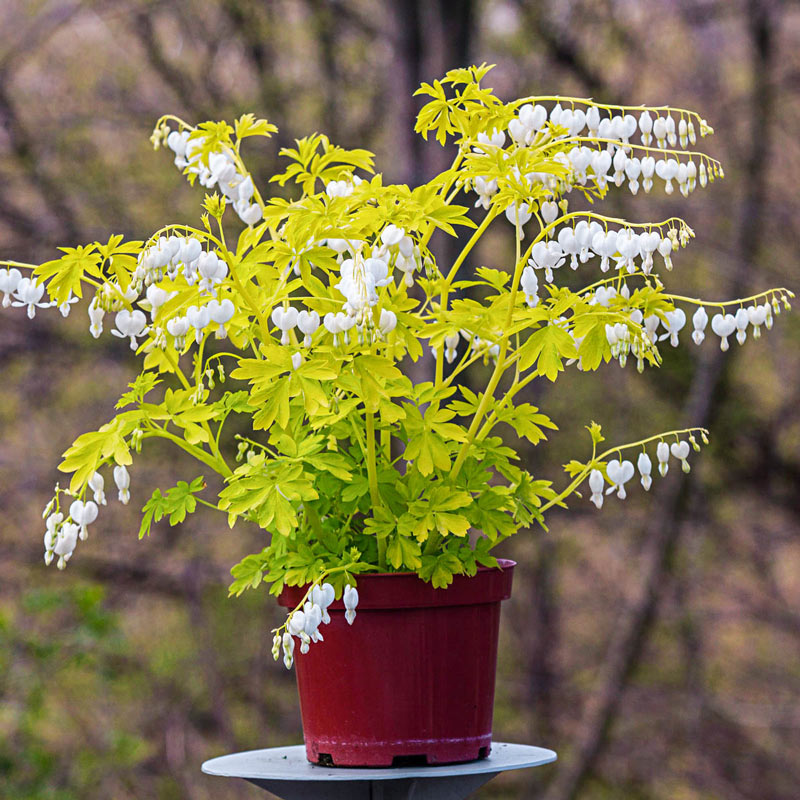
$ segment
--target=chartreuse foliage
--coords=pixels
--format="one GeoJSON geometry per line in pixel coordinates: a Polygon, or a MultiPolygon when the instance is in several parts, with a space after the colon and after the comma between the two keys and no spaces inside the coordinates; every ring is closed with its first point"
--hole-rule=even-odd
{"type": "MultiPolygon", "coordinates": [[[[652,268],[632,267],[615,249],[611,274],[575,273],[569,287],[549,276],[538,295],[524,274],[559,226],[598,223],[602,232],[616,225],[682,246],[693,234],[678,218],[639,226],[589,211],[568,211],[565,195],[573,189],[593,202],[608,192],[607,176],[575,167],[574,150],[581,147],[599,164],[608,145],[645,158],[654,148],[619,140],[615,132],[574,134],[554,115],[525,134],[522,101],[504,103],[482,84],[487,66],[456,70],[418,90],[426,99],[415,129],[457,147],[453,165],[421,186],[386,185],[366,150],[345,150],[316,133],[281,151],[287,168],[270,178],[288,197],[268,197],[244,165],[240,148],[246,137],[271,137],[275,126],[247,114],[234,123],[206,122],[195,128],[173,117],[160,120],[152,141],[169,144],[186,176],[208,187],[200,226],[168,225],[144,242],[109,241],[76,248],[32,270],[57,305],[92,292],[95,316],[115,311],[118,331],[138,347],[143,369],[120,399],[116,416],[69,447],[59,468],[70,475],[69,495],[89,500],[89,481],[99,469],[127,465],[149,438],[165,438],[197,459],[200,474],[218,473],[223,488],[212,497],[202,476],[154,492],[144,507],[141,537],[161,518],[178,525],[202,503],[224,511],[231,526],[243,519],[264,529],[264,548],[233,568],[232,594],[270,582],[271,590],[326,579],[339,591],[361,571],[410,569],[438,587],[495,562],[492,548],[522,528],[544,525],[546,509],[564,503],[594,469],[603,473],[620,446],[598,455],[599,426],[591,425],[592,457],[566,467],[572,482],[560,492],[520,464],[514,436],[539,446],[557,426],[548,415],[524,400],[521,391],[536,379],[553,381],[572,364],[593,371],[621,354],[614,337],[629,343],[641,367],[660,363],[659,351],[643,320],[671,323],[677,297],[668,293],[652,268]],[[496,269],[469,263],[478,241],[506,217],[518,239],[514,259],[496,269]],[[436,233],[458,239],[461,248],[454,262],[440,263],[428,245],[436,233]],[[414,384],[403,368],[432,350],[436,358],[433,379],[414,384]],[[232,303],[225,325],[201,316],[213,303],[232,303]],[[249,223],[236,237],[223,222],[231,206],[249,223]],[[492,367],[487,382],[477,387],[469,368],[480,361],[492,367]],[[152,313],[148,329],[135,323],[138,306],[152,313]],[[480,212],[469,214],[471,189],[479,193],[480,212]],[[303,309],[307,331],[294,314],[303,309]]],[[[626,110],[561,98],[568,108],[622,115],[626,110]]],[[[718,165],[701,153],[682,153],[713,179],[718,165]]],[[[708,133],[698,115],[675,109],[653,109],[653,114],[673,114],[708,133]]],[[[54,503],[65,512],[60,489],[54,503]]]]}

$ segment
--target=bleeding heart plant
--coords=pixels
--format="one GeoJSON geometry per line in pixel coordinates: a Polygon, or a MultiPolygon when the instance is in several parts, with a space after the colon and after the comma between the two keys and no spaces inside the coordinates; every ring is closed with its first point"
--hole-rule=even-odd
{"type": "Polygon", "coordinates": [[[781,288],[726,302],[705,302],[668,293],[658,273],[695,234],[681,218],[638,224],[570,206],[570,194],[598,201],[614,186],[650,192],[659,178],[667,195],[677,188],[684,197],[723,174],[717,160],[688,148],[713,131],[697,113],[680,109],[612,106],[577,98],[526,98],[503,104],[482,82],[488,66],[454,70],[418,91],[427,98],[415,130],[458,147],[453,165],[421,186],[385,185],[366,150],[345,150],[316,133],[281,151],[288,167],[268,180],[287,195],[268,197],[243,161],[242,146],[249,137],[270,137],[277,128],[252,115],[194,126],[171,116],[158,121],[151,141],[172,151],[177,168],[207,190],[200,225],[169,224],[142,242],[112,236],[107,242],[64,248],[60,257],[40,265],[5,262],[0,277],[3,304],[35,311],[55,305],[64,315],[89,292],[90,334],[101,336],[105,315],[113,315],[113,334],[129,341],[143,365],[109,422],[75,440],[59,468],[73,476],[46,507],[45,561],[63,568],[105,502],[103,470],[112,472],[121,503],[130,500],[130,466],[146,439],[167,439],[225,481],[217,495],[207,498],[203,476],[154,493],[144,505],[140,536],[164,516],[178,523],[200,503],[256,524],[265,531],[265,547],[232,568],[234,595],[268,580],[275,594],[288,585],[309,584],[305,600],[275,633],[274,652],[291,665],[296,637],[304,648],[318,639],[334,596],[343,596],[350,622],[358,601],[354,576],[365,571],[411,570],[438,588],[495,561],[492,548],[567,500],[587,480],[598,509],[607,493],[623,498],[636,469],[623,454],[636,449],[643,488],[652,484],[648,447],[655,446],[660,475],[667,473],[671,453],[687,472],[690,447],[707,436],[701,429],[671,431],[600,452],[601,426],[591,423],[592,456],[566,465],[570,483],[562,489],[528,472],[496,430],[503,424],[536,445],[556,426],[547,415],[520,398],[525,387],[542,377],[554,381],[567,366],[590,373],[613,359],[623,368],[631,357],[639,370],[661,363],[660,341],[676,347],[692,306],[693,341],[702,343],[712,308],[711,329],[727,350],[729,335],[758,337],[793,294],[781,288]],[[514,227],[515,256],[504,268],[470,267],[468,259],[482,236],[505,219],[514,227]],[[451,263],[438,262],[429,244],[437,231],[458,238],[462,249],[451,263]],[[414,383],[403,370],[427,351],[436,359],[430,380],[414,383]],[[483,362],[489,369],[485,383],[475,387],[470,368],[483,362]],[[235,416],[238,434],[227,436],[226,423],[235,416]],[[477,219],[464,203],[476,194],[477,219]]]}

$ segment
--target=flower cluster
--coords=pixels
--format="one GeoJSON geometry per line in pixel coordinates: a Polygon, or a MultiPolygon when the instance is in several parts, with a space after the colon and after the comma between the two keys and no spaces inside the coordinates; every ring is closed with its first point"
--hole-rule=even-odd
{"type": "Polygon", "coordinates": [[[167,146],[175,153],[174,163],[177,168],[189,174],[197,176],[201,186],[209,189],[217,186],[231,203],[242,221],[248,225],[257,224],[263,217],[261,205],[253,200],[255,188],[251,177],[239,172],[234,154],[229,150],[208,154],[206,161],[202,157],[202,138],[194,136],[189,130],[185,129],[181,131],[173,130],[166,135],[167,146]]]}
{"type": "MultiPolygon", "coordinates": [[[[655,176],[663,181],[665,194],[673,194],[675,181],[682,196],[687,197],[699,183],[701,187],[723,173],[718,164],[703,154],[691,153],[684,154],[673,149],[679,146],[684,150],[697,142],[696,122],[702,137],[713,132],[704,120],[687,112],[678,112],[677,118],[667,109],[653,117],[649,110],[642,111],[638,118],[622,109],[597,105],[563,107],[560,101],[549,109],[541,104],[523,103],[507,127],[511,147],[536,147],[550,139],[571,144],[556,155],[567,171],[567,176],[559,178],[550,173],[529,172],[524,177],[533,190],[538,183],[553,197],[568,193],[575,187],[592,186],[602,194],[611,182],[618,188],[626,182],[632,194],[636,194],[641,186],[647,194],[653,189],[655,176]],[[633,142],[638,133],[641,144],[633,142]]],[[[475,205],[488,209],[492,198],[499,188],[498,181],[487,176],[477,176],[473,182],[473,189],[478,196],[475,205]]],[[[479,133],[474,150],[481,152],[506,148],[506,132],[494,128],[488,133],[479,133]]],[[[512,224],[526,225],[535,207],[525,203],[511,208],[507,215],[512,224]]],[[[540,204],[540,211],[545,222],[550,223],[557,214],[554,202],[540,204]]]]}
{"type": "MultiPolygon", "coordinates": [[[[34,319],[37,308],[45,309],[54,306],[54,302],[42,301],[45,291],[45,285],[34,278],[23,277],[20,271],[14,268],[0,270],[0,292],[2,296],[2,306],[6,308],[10,306],[26,308],[28,317],[34,319]]],[[[62,312],[64,316],[68,315],[71,301],[67,301],[64,306],[66,313],[62,312]]]]}
{"type": "MultiPolygon", "coordinates": [[[[591,492],[590,500],[599,509],[603,507],[604,495],[615,493],[621,499],[626,499],[627,495],[625,485],[634,477],[635,471],[633,462],[622,458],[621,454],[615,459],[609,460],[605,465],[605,473],[597,467],[591,469],[588,481],[591,492]],[[609,485],[606,489],[606,480],[609,485]]],[[[683,472],[688,473],[690,469],[688,458],[690,451],[690,445],[699,452],[700,448],[693,432],[689,432],[688,441],[679,439],[670,444],[663,440],[658,441],[656,452],[659,474],[663,477],[668,473],[670,455],[680,462],[683,472]]],[[[636,464],[639,472],[641,485],[648,492],[652,484],[652,462],[643,445],[636,464]]],[[[708,442],[706,430],[700,429],[700,433],[704,443],[708,442]]]]}
{"type": "MultiPolygon", "coordinates": [[[[57,568],[63,570],[72,555],[78,540],[85,541],[88,537],[88,526],[97,520],[99,507],[107,504],[105,493],[105,481],[100,472],[94,472],[86,484],[93,491],[93,499],[85,501],[76,498],[70,505],[67,517],[59,510],[61,494],[69,494],[57,486],[55,496],[45,508],[42,517],[46,522],[46,532],[44,538],[44,562],[49,566],[57,555],[57,568]]],[[[112,472],[118,491],[118,500],[126,505],[129,501],[130,475],[125,466],[117,465],[112,472]]]]}
{"type": "MultiPolygon", "coordinates": [[[[289,615],[286,623],[274,631],[272,652],[273,658],[277,661],[282,651],[284,663],[287,669],[291,668],[294,660],[295,638],[299,639],[301,655],[307,653],[312,643],[324,641],[320,628],[322,624],[329,624],[331,620],[328,609],[335,599],[335,589],[330,583],[314,584],[307,592],[301,604],[289,615]]],[[[356,610],[359,600],[358,590],[353,586],[345,585],[342,597],[345,608],[345,618],[348,624],[352,625],[356,617],[356,610]]]]}
{"type": "MultiPolygon", "coordinates": [[[[680,332],[685,328],[687,321],[686,313],[680,308],[644,317],[639,309],[631,309],[626,303],[631,295],[627,284],[623,284],[619,293],[614,286],[602,286],[595,290],[590,302],[606,307],[612,306],[626,316],[626,321],[605,325],[606,339],[611,348],[611,356],[619,361],[620,366],[624,367],[628,353],[632,352],[638,360],[640,372],[643,364],[643,356],[647,349],[660,341],[668,340],[673,347],[678,347],[680,332]]],[[[780,314],[782,308],[791,309],[790,293],[785,291],[772,291],[760,296],[764,302],[741,305],[734,313],[726,312],[733,304],[719,304],[720,311],[711,317],[711,329],[720,339],[720,347],[724,352],[729,349],[728,337],[735,333],[737,342],[741,345],[745,343],[749,329],[754,339],[760,338],[762,325],[769,330],[773,327],[774,315],[780,314]]],[[[709,317],[704,305],[699,305],[691,317],[692,329],[691,339],[698,346],[705,340],[709,317]]],[[[581,346],[578,338],[576,345],[581,346]]]]}

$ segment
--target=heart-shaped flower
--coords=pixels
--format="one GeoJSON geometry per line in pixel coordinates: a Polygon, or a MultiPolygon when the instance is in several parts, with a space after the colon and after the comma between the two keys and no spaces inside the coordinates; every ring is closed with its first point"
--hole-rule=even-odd
{"type": "Polygon", "coordinates": [[[123,309],[116,314],[115,321],[116,329],[112,330],[112,334],[120,338],[129,338],[131,350],[137,350],[137,345],[136,338],[144,334],[147,322],[145,315],[142,311],[138,310],[128,311],[127,309],[123,309]]]}
{"type": "Polygon", "coordinates": [[[633,477],[635,471],[633,463],[627,460],[621,461],[615,459],[608,462],[606,472],[609,482],[612,484],[606,492],[607,495],[616,490],[617,496],[621,499],[626,499],[626,493],[623,485],[633,477]]]}
{"type": "Polygon", "coordinates": [[[674,443],[670,446],[670,450],[673,456],[681,461],[683,471],[688,473],[691,469],[687,460],[690,452],[690,447],[689,442],[684,441],[674,443]]]}
{"type": "Polygon", "coordinates": [[[359,600],[358,590],[354,587],[349,585],[344,588],[343,599],[346,610],[345,617],[348,624],[352,625],[356,616],[356,610],[359,600]]]}
{"type": "Polygon", "coordinates": [[[735,317],[731,314],[718,314],[714,315],[711,321],[711,326],[714,333],[721,337],[720,349],[727,352],[729,346],[727,338],[736,330],[736,322],[735,317]]]}
{"type": "Polygon", "coordinates": [[[80,539],[85,541],[88,537],[88,525],[95,521],[98,515],[98,505],[93,501],[84,502],[76,499],[70,506],[70,515],[72,519],[80,528],[80,539]]]}
{"type": "Polygon", "coordinates": [[[641,483],[644,489],[648,492],[652,482],[651,472],[652,470],[652,462],[645,451],[639,454],[637,464],[641,477],[641,483]]]}
{"type": "Polygon", "coordinates": [[[604,498],[603,491],[605,485],[605,481],[602,472],[599,470],[595,469],[591,471],[589,478],[589,484],[591,492],[590,500],[595,504],[598,509],[602,508],[604,498]]]}

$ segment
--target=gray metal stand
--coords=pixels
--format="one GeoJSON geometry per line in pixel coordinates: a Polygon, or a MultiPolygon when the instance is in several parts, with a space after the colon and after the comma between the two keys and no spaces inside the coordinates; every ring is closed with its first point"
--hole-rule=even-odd
{"type": "Polygon", "coordinates": [[[507,743],[493,743],[490,757],[465,764],[382,769],[364,768],[332,768],[313,765],[307,761],[304,745],[250,751],[223,756],[206,761],[202,766],[203,773],[216,776],[242,778],[284,800],[416,800],[462,800],[501,772],[539,766],[557,760],[556,752],[547,749],[507,743]]]}

